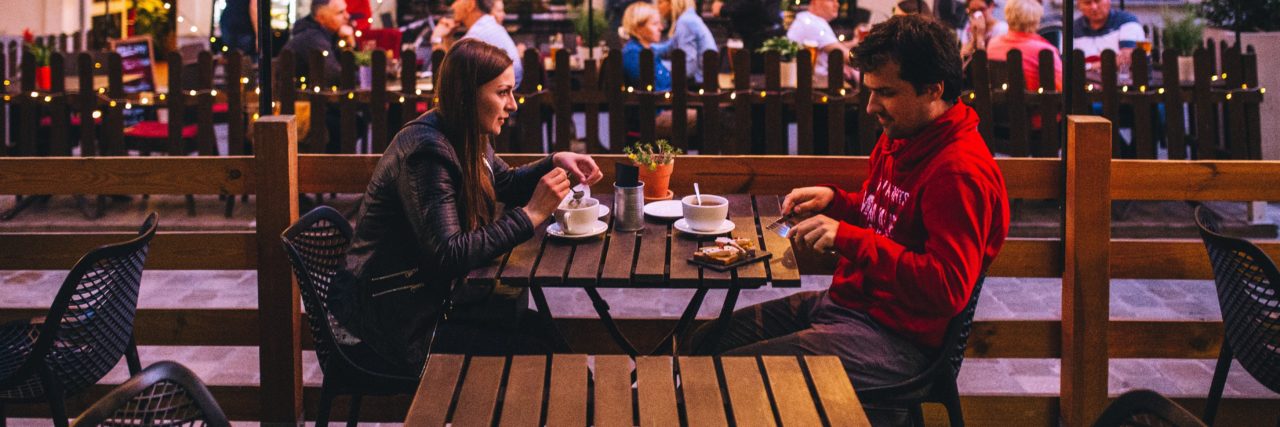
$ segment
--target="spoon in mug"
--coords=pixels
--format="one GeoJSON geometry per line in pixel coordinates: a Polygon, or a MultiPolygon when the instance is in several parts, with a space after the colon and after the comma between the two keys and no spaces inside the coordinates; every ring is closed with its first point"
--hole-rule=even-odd
{"type": "Polygon", "coordinates": [[[698,205],[702,205],[702,202],[700,194],[699,184],[695,182],[693,185],[695,192],[696,200],[698,204],[698,205]]]}

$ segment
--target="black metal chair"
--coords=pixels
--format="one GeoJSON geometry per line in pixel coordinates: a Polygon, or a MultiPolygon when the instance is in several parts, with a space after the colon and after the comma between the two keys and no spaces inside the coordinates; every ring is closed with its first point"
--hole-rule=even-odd
{"type": "Polygon", "coordinates": [[[136,238],[122,243],[106,245],[92,250],[77,262],[64,281],[44,321],[17,321],[0,326],[0,425],[4,424],[3,407],[5,403],[35,402],[48,401],[54,425],[65,426],[68,419],[63,399],[96,383],[118,363],[122,355],[126,357],[131,375],[141,371],[133,331],[140,281],[149,247],[157,227],[157,217],[153,212],[145,221],[136,238]]]}
{"type": "Polygon", "coordinates": [[[231,425],[226,416],[202,381],[183,365],[169,361],[162,361],[150,366],[110,392],[84,411],[73,423],[72,427],[114,426],[127,427],[148,425],[165,426],[211,426],[218,427],[231,425]]]}
{"type": "Polygon", "coordinates": [[[922,403],[939,403],[946,407],[950,426],[963,427],[964,421],[956,380],[963,360],[968,338],[970,334],[977,303],[986,276],[984,272],[977,280],[970,299],[963,310],[949,321],[939,353],[929,367],[916,376],[896,384],[874,387],[858,388],[857,395],[863,403],[884,405],[894,407],[906,407],[910,413],[913,426],[924,426],[922,407],[922,403]]]}
{"type": "Polygon", "coordinates": [[[328,206],[320,206],[307,213],[283,233],[282,238],[299,286],[324,378],[316,426],[326,426],[333,399],[336,395],[353,395],[347,425],[354,425],[358,420],[361,397],[365,395],[381,395],[414,394],[419,378],[416,373],[385,371],[387,363],[380,358],[364,343],[343,331],[340,336],[334,331],[341,328],[328,309],[328,296],[340,270],[344,268],[344,257],[353,233],[351,226],[339,212],[328,206]]]}
{"type": "Polygon", "coordinates": [[[1135,390],[1124,393],[1108,406],[1092,427],[1205,427],[1203,423],[1187,410],[1156,392],[1148,390],[1135,390]]]}
{"type": "Polygon", "coordinates": [[[1220,234],[1216,214],[1202,205],[1195,209],[1196,221],[1211,263],[1225,330],[1225,334],[1206,405],[1204,419],[1206,424],[1213,425],[1216,414],[1232,359],[1236,359],[1250,375],[1272,391],[1280,392],[1280,271],[1264,251],[1246,240],[1220,234]]]}

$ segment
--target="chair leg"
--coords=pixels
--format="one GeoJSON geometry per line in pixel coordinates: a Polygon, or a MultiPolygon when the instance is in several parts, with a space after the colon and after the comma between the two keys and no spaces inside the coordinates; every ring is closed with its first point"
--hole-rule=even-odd
{"type": "Polygon", "coordinates": [[[925,427],[923,416],[922,404],[916,404],[908,405],[908,408],[911,425],[914,427],[925,427]]]}
{"type": "Polygon", "coordinates": [[[7,416],[5,412],[5,408],[3,403],[1,401],[0,403],[0,427],[7,427],[7,416]]]}
{"type": "Polygon", "coordinates": [[[127,363],[131,376],[136,375],[142,370],[135,339],[131,337],[126,350],[125,355],[127,363]]]}
{"type": "Polygon", "coordinates": [[[49,392],[48,397],[51,415],[54,425],[58,427],[68,427],[68,418],[66,412],[64,397],[61,392],[49,392]]]}
{"type": "Polygon", "coordinates": [[[943,404],[947,411],[949,423],[951,427],[964,427],[964,419],[956,382],[954,380],[948,381],[935,381],[936,385],[942,387],[943,399],[943,404]]]}
{"type": "Polygon", "coordinates": [[[1227,376],[1230,370],[1230,364],[1233,358],[1232,352],[1229,346],[1224,342],[1221,348],[1220,354],[1205,407],[1205,411],[1203,417],[1204,423],[1209,426],[1213,426],[1227,376]]]}
{"type": "Polygon", "coordinates": [[[322,387],[321,396],[319,404],[315,427],[326,427],[328,424],[330,412],[334,397],[333,394],[328,387],[322,387]]]}
{"type": "Polygon", "coordinates": [[[347,427],[354,427],[358,425],[359,419],[359,414],[361,405],[362,397],[360,394],[354,394],[351,399],[347,422],[347,427]]]}

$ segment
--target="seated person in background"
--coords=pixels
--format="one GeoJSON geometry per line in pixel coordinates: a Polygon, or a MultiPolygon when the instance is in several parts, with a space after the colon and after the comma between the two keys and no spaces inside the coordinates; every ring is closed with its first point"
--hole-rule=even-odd
{"type": "Polygon", "coordinates": [[[437,325],[442,310],[462,309],[477,302],[458,296],[474,294],[487,299],[485,290],[469,289],[464,283],[469,270],[485,264],[532,237],[536,227],[542,226],[569,192],[570,179],[591,185],[603,176],[593,160],[586,155],[562,152],[514,169],[494,155],[490,141],[502,131],[504,121],[518,108],[513,96],[514,68],[505,51],[478,40],[463,40],[451,47],[440,68],[438,102],[434,109],[404,126],[379,160],[357,215],[354,237],[339,276],[328,298],[337,322],[401,371],[418,373],[428,353],[475,354],[550,353],[551,346],[538,316],[522,314],[516,322],[452,317],[437,325]]]}
{"type": "Polygon", "coordinates": [[[341,47],[339,42],[348,47],[353,47],[355,42],[353,29],[348,25],[350,19],[345,0],[313,0],[310,7],[311,13],[295,22],[288,42],[282,48],[290,50],[295,54],[295,69],[298,76],[308,76],[313,85],[337,85],[340,79],[341,68],[338,57],[341,47]],[[316,52],[327,53],[323,58],[325,82],[316,81],[309,68],[311,55],[316,52]]]}
{"type": "Polygon", "coordinates": [[[968,22],[966,26],[961,32],[960,36],[961,42],[961,58],[968,58],[978,50],[986,50],[990,40],[1009,31],[1009,27],[1006,22],[998,20],[995,15],[996,0],[968,0],[967,4],[968,22]]]}
{"type": "Polygon", "coordinates": [[[1133,50],[1139,41],[1145,40],[1145,32],[1136,16],[1124,10],[1112,10],[1110,0],[1078,0],[1077,6],[1082,15],[1073,22],[1074,34],[1074,48],[1082,51],[1086,58],[1086,64],[1099,62],[1102,51],[1111,50],[1117,52],[1117,65],[1128,65],[1133,50]]]}
{"type": "Polygon", "coordinates": [[[257,0],[227,0],[221,14],[219,22],[223,43],[230,48],[238,50],[252,60],[256,61],[257,43],[256,37],[257,25],[257,0]]]}
{"type": "MultiPolygon", "coordinates": [[[[466,27],[467,31],[462,39],[468,38],[477,39],[503,50],[512,61],[516,75],[516,85],[518,89],[523,77],[523,67],[520,53],[510,35],[494,16],[495,5],[499,0],[457,0],[452,3],[453,18],[441,18],[434,26],[430,42],[433,48],[447,48],[450,43],[450,38],[459,25],[466,27]]],[[[500,9],[505,16],[505,8],[500,9]]]]}
{"type": "MultiPolygon", "coordinates": [[[[714,349],[702,344],[714,324],[703,325],[693,335],[695,349],[716,354],[743,355],[795,355],[826,354],[839,356],[855,388],[888,385],[908,379],[925,369],[941,344],[947,323],[965,307],[977,281],[1001,249],[1009,227],[1009,209],[1004,178],[977,129],[979,119],[974,109],[957,101],[961,88],[961,69],[955,32],[930,16],[897,16],[875,26],[855,51],[856,64],[863,74],[863,88],[870,91],[866,112],[876,117],[884,130],[870,157],[868,179],[851,192],[832,185],[793,189],[784,199],[782,210],[803,218],[788,234],[797,250],[833,251],[840,256],[829,290],[805,292],[734,311],[722,339],[714,349]]],[[[885,413],[868,411],[874,422],[885,413]]]]}
{"type": "Polygon", "coordinates": [[[928,16],[933,15],[927,2],[920,0],[902,0],[896,4],[893,10],[893,16],[899,16],[921,14],[928,16]]]}
{"type": "Polygon", "coordinates": [[[730,22],[730,28],[736,33],[743,43],[743,49],[751,54],[752,62],[752,73],[759,73],[764,71],[762,56],[755,51],[762,46],[764,41],[770,38],[785,34],[786,29],[783,25],[780,0],[715,0],[711,8],[713,16],[727,18],[730,22]]]}
{"type": "MultiPolygon", "coordinates": [[[[816,43],[818,50],[818,56],[813,77],[815,84],[821,87],[825,87],[828,80],[828,53],[832,51],[840,51],[847,59],[852,43],[840,42],[829,22],[838,16],[840,6],[838,0],[812,0],[808,11],[798,13],[786,35],[791,40],[802,45],[806,43],[816,43]]],[[[840,70],[844,75],[846,81],[856,81],[856,74],[854,68],[846,63],[845,69],[840,70]]]]}
{"type": "MultiPolygon", "coordinates": [[[[669,19],[672,23],[670,31],[670,41],[673,47],[685,52],[686,76],[697,85],[703,84],[704,74],[702,62],[702,56],[705,51],[718,51],[715,40],[711,32],[697,12],[697,3],[693,0],[670,0],[670,10],[669,19]]],[[[717,78],[718,70],[708,70],[711,78],[717,78]]]]}
{"type": "Polygon", "coordinates": [[[1022,54],[1022,68],[1027,89],[1035,90],[1041,87],[1039,70],[1040,52],[1047,49],[1053,53],[1055,88],[1061,91],[1062,73],[1061,57],[1056,47],[1049,43],[1036,32],[1043,13],[1043,6],[1036,0],[1010,0],[1005,9],[1005,13],[1010,31],[991,40],[987,47],[988,59],[998,61],[1006,61],[1010,50],[1019,50],[1022,54]]]}
{"type": "MultiPolygon", "coordinates": [[[[626,84],[640,90],[648,90],[641,83],[641,51],[650,48],[654,54],[654,65],[653,91],[671,91],[671,71],[661,62],[661,57],[666,56],[671,46],[669,42],[661,42],[662,20],[658,10],[653,4],[646,2],[637,2],[630,5],[624,13],[622,29],[631,37],[622,50],[623,67],[626,84]]],[[[660,138],[669,138],[672,132],[672,117],[670,109],[662,109],[655,120],[656,132],[660,138]]],[[[689,109],[688,127],[690,131],[696,124],[696,110],[689,109]]]]}

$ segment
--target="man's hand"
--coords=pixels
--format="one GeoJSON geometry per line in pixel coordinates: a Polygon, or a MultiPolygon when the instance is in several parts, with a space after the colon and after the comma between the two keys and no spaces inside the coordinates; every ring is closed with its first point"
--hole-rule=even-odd
{"type": "Polygon", "coordinates": [[[811,216],[825,210],[834,197],[834,192],[831,188],[818,186],[816,187],[806,187],[794,189],[785,197],[782,206],[782,214],[792,213],[804,217],[811,216]]]}
{"type": "Polygon", "coordinates": [[[450,37],[459,25],[454,19],[448,17],[439,19],[433,29],[431,39],[432,45],[438,42],[442,42],[450,37]]]}
{"type": "Polygon", "coordinates": [[[715,0],[712,4],[711,8],[711,12],[712,16],[719,17],[722,8],[724,4],[722,0],[715,0]]]}
{"type": "Polygon", "coordinates": [[[569,152],[558,152],[553,155],[552,161],[557,167],[562,168],[572,177],[576,178],[578,182],[590,185],[594,184],[600,180],[603,176],[599,168],[592,158],[588,155],[569,152]]]}
{"type": "Polygon", "coordinates": [[[816,215],[797,224],[790,229],[788,237],[792,239],[794,244],[801,244],[818,252],[826,252],[832,249],[840,222],[824,215],[816,215]]]}
{"type": "Polygon", "coordinates": [[[356,40],[354,35],[354,31],[352,27],[348,25],[344,25],[338,30],[337,34],[340,39],[346,42],[347,48],[354,49],[356,48],[356,40]]]}

